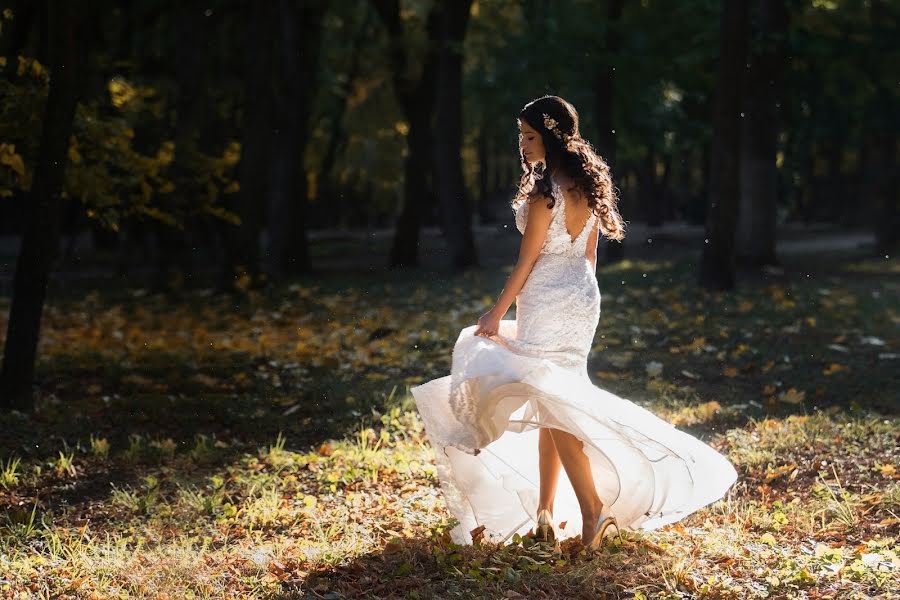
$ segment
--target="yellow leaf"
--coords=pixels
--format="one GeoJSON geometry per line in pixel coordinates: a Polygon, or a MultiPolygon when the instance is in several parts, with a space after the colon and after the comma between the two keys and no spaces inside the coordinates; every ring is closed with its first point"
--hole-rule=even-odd
{"type": "Polygon", "coordinates": [[[621,375],[617,373],[608,371],[596,371],[595,374],[598,378],[610,380],[617,379],[621,377],[621,375]]]}
{"type": "Polygon", "coordinates": [[[764,533],[760,538],[760,542],[765,544],[774,546],[777,542],[773,535],[770,533],[764,533]]]}
{"type": "Polygon", "coordinates": [[[132,101],[137,95],[137,90],[129,83],[120,77],[115,77],[108,82],[107,87],[110,97],[112,103],[116,108],[120,108],[132,101]]]}
{"type": "Polygon", "coordinates": [[[223,154],[223,159],[227,166],[233,166],[239,162],[241,154],[241,144],[236,141],[231,141],[226,148],[223,154]]]}
{"type": "Polygon", "coordinates": [[[894,464],[884,464],[878,466],[878,469],[881,474],[886,477],[892,477],[896,474],[897,470],[894,464]]]}
{"type": "Polygon", "coordinates": [[[786,403],[793,404],[799,404],[804,400],[805,396],[805,391],[800,391],[793,387],[779,395],[779,400],[786,403]]]}
{"type": "Polygon", "coordinates": [[[845,366],[838,363],[831,363],[828,367],[823,370],[823,374],[829,376],[833,374],[841,371],[848,370],[848,367],[845,366]]]}
{"type": "Polygon", "coordinates": [[[68,157],[72,164],[79,164],[81,161],[81,157],[79,153],[76,145],[70,145],[68,152],[68,157]]]}
{"type": "Polygon", "coordinates": [[[25,169],[24,162],[21,156],[15,153],[15,146],[11,144],[3,144],[0,148],[0,163],[8,166],[21,178],[25,176],[25,169]]]}
{"type": "Polygon", "coordinates": [[[156,159],[163,165],[167,165],[171,163],[174,158],[175,147],[174,146],[174,142],[170,141],[164,141],[161,145],[157,152],[156,159]]]}

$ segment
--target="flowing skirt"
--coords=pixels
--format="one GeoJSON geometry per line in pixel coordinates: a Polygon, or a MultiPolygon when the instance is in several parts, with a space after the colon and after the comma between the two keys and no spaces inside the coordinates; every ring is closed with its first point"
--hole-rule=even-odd
{"type": "MultiPolygon", "coordinates": [[[[582,439],[599,497],[623,529],[653,529],[674,522],[723,496],[738,476],[731,463],[707,444],[680,430],[641,407],[593,384],[586,374],[563,366],[544,356],[522,353],[516,345],[516,320],[502,320],[497,338],[474,336],[475,326],[463,328],[454,347],[451,375],[429,381],[411,389],[436,456],[437,472],[449,509],[459,523],[451,532],[452,539],[459,544],[473,543],[469,532],[483,524],[483,539],[504,543],[517,533],[524,535],[535,526],[539,495],[538,433],[540,427],[557,428],[582,439]]],[[[554,519],[560,540],[581,534],[581,510],[570,483],[562,470],[554,506],[554,519]]]]}

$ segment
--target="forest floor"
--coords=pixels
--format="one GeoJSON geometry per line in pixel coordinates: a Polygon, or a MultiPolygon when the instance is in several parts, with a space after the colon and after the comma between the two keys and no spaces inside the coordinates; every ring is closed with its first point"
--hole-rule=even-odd
{"type": "MultiPolygon", "coordinates": [[[[593,556],[579,552],[575,538],[554,549],[526,538],[509,545],[456,546],[447,537],[453,523],[443,503],[429,446],[408,387],[449,373],[452,342],[495,301],[512,261],[453,276],[422,268],[409,271],[359,270],[333,272],[233,298],[193,287],[167,297],[124,285],[55,287],[45,312],[38,369],[41,391],[34,414],[0,414],[0,598],[763,598],[895,598],[900,596],[900,380],[900,258],[814,257],[787,262],[779,271],[743,276],[737,292],[710,294],[695,285],[696,256],[672,255],[599,266],[603,310],[588,369],[594,382],[645,407],[724,453],[738,468],[739,480],[725,497],[673,525],[652,532],[626,532],[593,556]]],[[[5,332],[9,301],[0,298],[0,326],[5,332]]]]}

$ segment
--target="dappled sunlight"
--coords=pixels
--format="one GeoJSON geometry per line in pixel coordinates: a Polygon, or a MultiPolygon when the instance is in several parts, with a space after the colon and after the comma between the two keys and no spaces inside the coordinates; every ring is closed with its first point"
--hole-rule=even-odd
{"type": "MultiPolygon", "coordinates": [[[[440,496],[431,450],[409,396],[397,396],[385,412],[375,414],[353,432],[306,450],[292,450],[290,439],[281,436],[222,465],[209,467],[205,456],[216,447],[206,439],[187,449],[133,438],[128,448],[107,448],[101,439],[71,457],[72,471],[55,474],[73,481],[108,461],[122,464],[153,451],[157,461],[143,464],[139,481],[112,486],[107,496],[63,506],[42,506],[36,517],[23,510],[8,512],[0,536],[11,570],[7,582],[55,581],[54,587],[31,587],[35,593],[89,593],[96,590],[178,595],[189,589],[201,597],[266,598],[293,591],[354,595],[391,580],[395,590],[462,594],[514,588],[550,596],[553,590],[588,590],[611,594],[617,589],[641,589],[647,598],[680,591],[734,599],[750,593],[839,588],[849,593],[884,591],[900,566],[897,513],[900,502],[896,420],[834,411],[757,420],[717,433],[708,440],[738,467],[741,481],[724,498],[680,522],[653,532],[626,532],[623,541],[612,539],[596,558],[583,553],[574,539],[554,549],[516,535],[509,546],[455,546],[447,535],[453,523],[440,496]]],[[[31,491],[40,477],[35,471],[8,467],[2,479],[6,494],[31,491]]],[[[683,422],[703,421],[717,407],[700,405],[695,413],[658,411],[683,422]]],[[[33,501],[22,495],[21,507],[33,501]]]]}
{"type": "Polygon", "coordinates": [[[591,559],[570,539],[558,551],[519,537],[509,546],[457,547],[448,540],[453,523],[441,496],[431,449],[408,392],[409,386],[449,370],[453,342],[492,302],[494,270],[426,283],[414,274],[362,287],[302,284],[226,299],[195,290],[178,301],[131,290],[126,298],[93,294],[49,304],[39,370],[49,383],[35,416],[2,415],[4,453],[0,460],[0,536],[9,574],[0,584],[48,596],[118,590],[130,595],[266,598],[295,594],[421,593],[422,597],[482,594],[557,598],[559,590],[613,594],[629,589],[648,598],[683,594],[736,599],[834,588],[860,597],[889,592],[897,569],[900,498],[897,421],[886,395],[895,340],[886,334],[895,316],[889,280],[781,281],[726,294],[701,292],[682,276],[684,262],[631,263],[599,274],[604,304],[587,371],[596,384],[623,395],[727,455],[739,470],[739,482],[726,497],[676,524],[653,532],[628,532],[591,559]]]}

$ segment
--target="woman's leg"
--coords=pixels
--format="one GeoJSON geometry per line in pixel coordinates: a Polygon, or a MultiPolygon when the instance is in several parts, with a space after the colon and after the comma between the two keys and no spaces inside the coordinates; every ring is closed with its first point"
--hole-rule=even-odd
{"type": "Polygon", "coordinates": [[[545,509],[552,513],[561,468],[562,464],[549,428],[539,428],[539,461],[540,483],[540,495],[538,511],[545,509]]]}
{"type": "Polygon", "coordinates": [[[551,435],[560,459],[572,484],[575,493],[581,508],[583,522],[582,539],[585,544],[589,543],[594,531],[594,527],[600,515],[602,503],[597,493],[590,467],[589,459],[583,450],[583,442],[572,434],[556,429],[550,429],[551,435]]]}

